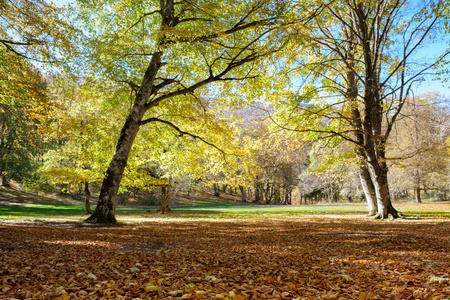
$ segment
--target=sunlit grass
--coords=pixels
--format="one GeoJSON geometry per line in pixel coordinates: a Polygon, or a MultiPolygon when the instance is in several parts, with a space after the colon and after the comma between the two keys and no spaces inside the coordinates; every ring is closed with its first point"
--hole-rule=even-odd
{"type": "MultiPolygon", "coordinates": [[[[281,216],[310,215],[324,214],[331,215],[335,214],[344,215],[364,215],[368,212],[365,203],[353,203],[302,205],[271,205],[210,201],[186,201],[172,206],[173,212],[165,215],[157,213],[158,206],[120,207],[116,211],[118,222],[131,223],[149,222],[159,220],[174,221],[174,219],[186,220],[193,219],[222,219],[245,218],[264,218],[281,216]]],[[[86,219],[85,209],[83,205],[65,205],[43,204],[13,203],[8,205],[0,206],[0,221],[37,221],[60,222],[77,222],[86,219]]],[[[450,218],[450,202],[428,202],[419,204],[412,202],[395,202],[394,206],[407,218],[450,218]]]]}

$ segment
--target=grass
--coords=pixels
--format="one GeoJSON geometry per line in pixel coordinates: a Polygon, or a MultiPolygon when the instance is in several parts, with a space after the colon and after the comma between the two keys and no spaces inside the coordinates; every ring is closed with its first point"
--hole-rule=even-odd
{"type": "MultiPolygon", "coordinates": [[[[235,201],[231,198],[221,197],[221,201],[211,196],[204,195],[196,200],[182,199],[172,206],[173,213],[163,216],[156,213],[158,206],[146,206],[145,205],[117,207],[118,220],[125,219],[130,220],[134,218],[138,219],[169,218],[244,218],[267,217],[273,215],[327,214],[367,214],[367,208],[365,203],[352,203],[301,205],[268,205],[245,203],[235,201]]],[[[69,197],[53,196],[48,196],[26,193],[17,190],[0,188],[0,221],[11,220],[23,221],[25,220],[80,221],[86,218],[84,204],[82,198],[77,200],[69,197]]],[[[431,201],[431,199],[426,199],[424,203],[418,204],[411,201],[394,202],[394,206],[408,218],[441,218],[450,219],[450,201],[442,202],[431,201]]],[[[93,201],[92,209],[95,209],[95,201],[93,201]]]]}
{"type": "MultiPolygon", "coordinates": [[[[159,218],[250,218],[274,215],[325,214],[359,214],[363,215],[367,213],[367,209],[365,203],[351,203],[304,205],[297,206],[249,204],[237,202],[224,202],[208,200],[200,200],[196,201],[183,201],[172,206],[173,213],[163,216],[156,214],[157,206],[121,207],[117,208],[118,219],[130,220],[134,218],[137,220],[159,218]]],[[[44,201],[34,201],[38,203],[7,203],[0,206],[0,221],[12,220],[19,221],[80,221],[86,218],[83,203],[64,202],[56,203],[52,200],[49,204],[44,201]]],[[[450,202],[427,202],[420,204],[409,202],[395,202],[394,206],[408,218],[450,218],[450,202]]]]}

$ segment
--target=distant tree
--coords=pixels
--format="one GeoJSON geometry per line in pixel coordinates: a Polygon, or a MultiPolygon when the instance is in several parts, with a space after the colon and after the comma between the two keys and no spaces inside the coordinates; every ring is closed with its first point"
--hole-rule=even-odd
{"type": "Polygon", "coordinates": [[[0,48],[0,177],[4,185],[8,185],[8,179],[14,179],[22,183],[25,179],[32,179],[38,166],[38,159],[47,148],[50,135],[46,129],[52,119],[53,103],[49,97],[46,81],[36,68],[19,57],[4,49],[0,48]]]}
{"type": "Polygon", "coordinates": [[[332,139],[330,140],[318,140],[313,145],[309,155],[311,163],[308,167],[308,173],[315,175],[320,179],[310,191],[319,190],[327,197],[329,202],[338,201],[340,197],[345,198],[341,200],[350,202],[360,196],[360,190],[358,186],[358,162],[356,158],[351,144],[340,139],[332,139]]]}
{"type": "Polygon", "coordinates": [[[447,149],[446,141],[450,135],[450,113],[448,105],[445,104],[446,99],[434,94],[425,94],[409,98],[405,104],[405,108],[400,119],[397,123],[389,140],[388,155],[393,158],[394,165],[391,172],[401,173],[402,182],[396,183],[402,185],[404,189],[413,190],[416,203],[421,203],[421,190],[437,190],[444,193],[449,190],[445,183],[446,181],[448,184],[450,159],[447,149]]]}
{"type": "MultiPolygon", "coordinates": [[[[112,118],[114,111],[108,109],[109,103],[113,101],[113,96],[106,95],[93,84],[93,79],[84,78],[83,80],[65,77],[54,77],[51,81],[52,94],[58,101],[52,115],[53,120],[49,127],[53,134],[53,147],[43,157],[44,162],[39,171],[48,181],[54,184],[77,186],[81,184],[84,186],[86,212],[91,214],[90,203],[91,193],[88,184],[100,181],[103,177],[103,171],[107,166],[106,159],[112,155],[114,148],[114,141],[117,139],[113,120],[123,118],[120,114],[112,118]]],[[[110,90],[115,90],[112,85],[110,90]]]]}

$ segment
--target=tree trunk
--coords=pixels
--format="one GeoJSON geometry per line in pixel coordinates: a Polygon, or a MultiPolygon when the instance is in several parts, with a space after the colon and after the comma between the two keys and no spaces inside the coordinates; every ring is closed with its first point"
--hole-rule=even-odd
{"type": "Polygon", "coordinates": [[[144,108],[145,103],[139,103],[138,98],[123,127],[117,144],[116,149],[103,181],[97,206],[94,212],[85,222],[100,223],[115,223],[116,221],[114,210],[114,201],[117,194],[123,173],[126,166],[130,151],[136,136],[139,130],[139,124],[145,111],[144,108]]]}
{"type": "Polygon", "coordinates": [[[222,187],[221,192],[225,193],[226,192],[226,188],[229,186],[226,184],[222,184],[222,187]]]}
{"type": "Polygon", "coordinates": [[[215,197],[219,197],[220,195],[220,191],[217,183],[214,183],[213,186],[214,191],[214,195],[215,197]]]}
{"type": "Polygon", "coordinates": [[[140,124],[145,113],[150,107],[146,106],[148,100],[152,92],[154,80],[161,65],[162,52],[156,52],[152,57],[141,84],[141,87],[137,93],[133,106],[122,128],[116,147],[115,152],[110,163],[103,181],[97,206],[94,213],[85,221],[95,223],[115,223],[116,221],[114,209],[116,197],[124,170],[134,141],[139,130],[140,124]]]}
{"type": "Polygon", "coordinates": [[[418,167],[414,172],[414,183],[415,181],[414,194],[416,203],[422,203],[421,200],[421,196],[420,194],[421,190],[420,185],[421,180],[420,179],[420,173],[418,167]]]}
{"type": "Polygon", "coordinates": [[[91,194],[89,188],[89,183],[90,182],[86,181],[84,183],[85,202],[85,206],[86,214],[91,214],[90,202],[91,194]]]}
{"type": "Polygon", "coordinates": [[[356,157],[359,162],[359,169],[358,169],[361,185],[369,208],[369,212],[368,216],[374,216],[377,214],[378,210],[375,191],[367,165],[365,161],[364,142],[363,125],[357,99],[358,95],[358,87],[356,78],[355,63],[355,37],[354,32],[350,30],[347,34],[350,42],[347,53],[348,57],[349,57],[347,77],[347,87],[346,96],[351,104],[351,119],[354,130],[354,137],[357,144],[354,150],[356,157]]]}
{"type": "Polygon", "coordinates": [[[422,203],[421,199],[421,195],[420,194],[421,190],[420,187],[416,186],[414,190],[415,199],[416,203],[422,203]]]}
{"type": "Polygon", "coordinates": [[[161,206],[159,210],[157,211],[160,212],[162,214],[164,214],[172,211],[169,206],[170,202],[170,190],[171,186],[169,182],[169,185],[163,185],[161,188],[161,206]]]}
{"type": "Polygon", "coordinates": [[[250,187],[247,189],[247,195],[248,199],[251,199],[253,195],[252,190],[250,187]]]}
{"type": "Polygon", "coordinates": [[[364,162],[360,162],[359,170],[359,174],[361,186],[363,190],[366,201],[369,208],[369,212],[368,216],[374,216],[377,214],[378,210],[378,206],[377,204],[375,188],[372,182],[369,171],[367,167],[364,162]]]}
{"type": "Polygon", "coordinates": [[[257,182],[255,182],[255,198],[254,202],[261,202],[261,197],[260,184],[257,182]]]}
{"type": "Polygon", "coordinates": [[[2,186],[7,188],[11,188],[11,186],[7,178],[3,173],[1,176],[1,178],[2,186]]]}
{"type": "Polygon", "coordinates": [[[230,186],[229,189],[229,195],[233,195],[233,187],[230,186]]]}
{"type": "Polygon", "coordinates": [[[241,196],[242,202],[246,202],[246,197],[245,190],[243,186],[239,186],[239,188],[241,192],[241,196]]]}
{"type": "Polygon", "coordinates": [[[369,169],[373,184],[374,184],[377,202],[378,209],[378,213],[375,217],[379,219],[387,219],[391,214],[394,219],[399,217],[397,210],[393,207],[391,202],[388,184],[387,175],[387,169],[379,166],[377,162],[369,162],[369,169]]]}

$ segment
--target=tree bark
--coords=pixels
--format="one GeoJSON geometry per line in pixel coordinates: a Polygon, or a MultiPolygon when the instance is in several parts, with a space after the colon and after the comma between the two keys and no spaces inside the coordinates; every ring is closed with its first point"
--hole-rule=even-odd
{"type": "Polygon", "coordinates": [[[144,106],[146,101],[142,101],[141,97],[137,97],[134,106],[123,127],[116,147],[116,150],[111,161],[102,184],[101,190],[97,206],[94,212],[85,222],[100,223],[115,223],[114,204],[116,195],[118,191],[121,179],[126,166],[130,151],[136,136],[139,130],[139,124],[145,111],[144,106]]]}
{"type": "Polygon", "coordinates": [[[255,198],[254,202],[258,203],[261,202],[261,194],[260,185],[257,180],[255,183],[255,198]]]}
{"type": "Polygon", "coordinates": [[[84,182],[85,201],[85,206],[86,214],[91,214],[92,212],[90,206],[90,200],[91,194],[89,188],[89,182],[87,181],[84,182]]]}
{"type": "MultiPolygon", "coordinates": [[[[414,190],[415,202],[418,203],[423,203],[421,202],[421,198],[420,191],[421,193],[420,183],[421,181],[419,167],[417,167],[417,168],[414,172],[414,190]]],[[[416,130],[416,141],[417,139],[417,128],[416,130]]],[[[417,144],[417,141],[416,142],[417,144]]]]}
{"type": "Polygon", "coordinates": [[[3,173],[1,176],[1,182],[3,187],[10,188],[11,186],[7,178],[3,173]]]}
{"type": "Polygon", "coordinates": [[[393,207],[390,196],[388,183],[387,176],[387,168],[384,168],[375,161],[373,161],[368,164],[373,184],[374,184],[377,202],[378,209],[378,213],[375,217],[379,219],[387,219],[391,214],[394,219],[399,217],[397,210],[393,207]]]}
{"type": "MultiPolygon", "coordinates": [[[[228,74],[262,57],[266,52],[259,55],[250,50],[252,45],[258,40],[262,39],[264,35],[260,35],[256,40],[252,38],[243,45],[238,47],[240,51],[219,70],[217,61],[224,62],[224,58],[221,54],[207,70],[207,77],[190,85],[185,86],[179,81],[183,74],[176,74],[172,77],[166,74],[157,74],[163,65],[162,60],[164,48],[177,43],[192,43],[212,40],[221,35],[230,35],[254,27],[261,26],[269,22],[264,19],[247,23],[246,17],[225,31],[221,30],[215,34],[210,34],[194,37],[178,38],[174,39],[170,29],[174,28],[183,21],[184,13],[180,11],[178,16],[175,15],[175,5],[182,3],[171,0],[160,0],[159,5],[159,10],[154,10],[160,14],[160,31],[151,33],[158,37],[156,44],[156,52],[151,53],[151,58],[140,85],[130,82],[129,83],[136,95],[131,111],[123,127],[113,156],[103,181],[98,203],[95,212],[85,221],[100,223],[112,223],[116,222],[114,211],[114,202],[133,143],[139,130],[139,126],[153,122],[159,122],[170,126],[182,135],[190,133],[182,131],[174,124],[168,121],[153,117],[143,120],[144,114],[150,109],[169,99],[183,95],[191,94],[196,90],[215,81],[235,79],[240,80],[245,78],[234,77],[226,78],[228,74]],[[170,91],[164,91],[168,86],[170,91]]],[[[194,135],[190,135],[216,148],[214,145],[194,135]]],[[[185,19],[191,21],[197,18],[190,17],[185,19]]],[[[223,44],[225,50],[230,48],[223,44]]]]}
{"type": "Polygon", "coordinates": [[[416,203],[422,203],[421,198],[421,193],[420,195],[421,190],[420,187],[416,186],[414,190],[415,199],[416,203]]]}
{"type": "Polygon", "coordinates": [[[381,90],[380,79],[378,69],[381,58],[381,51],[370,48],[380,46],[380,41],[371,41],[376,35],[370,33],[367,25],[367,21],[364,9],[365,3],[361,2],[355,6],[356,22],[358,28],[360,32],[359,37],[363,55],[364,67],[364,116],[362,124],[364,140],[364,149],[367,164],[375,190],[377,200],[378,212],[375,218],[386,219],[390,213],[394,218],[398,218],[398,213],[392,205],[390,195],[387,176],[388,168],[386,162],[385,152],[386,142],[389,132],[382,134],[383,114],[383,104],[381,98],[381,90]]]}
{"type": "Polygon", "coordinates": [[[354,151],[359,164],[358,171],[363,192],[369,208],[369,212],[368,216],[375,216],[378,211],[375,189],[373,184],[371,178],[365,159],[364,145],[365,145],[363,130],[363,124],[357,101],[358,95],[358,86],[356,78],[355,63],[355,53],[356,47],[354,31],[350,30],[346,33],[349,43],[347,51],[348,61],[348,70],[346,75],[347,81],[346,97],[349,101],[351,106],[351,123],[354,130],[354,138],[356,143],[354,151]]]}
{"type": "Polygon", "coordinates": [[[169,185],[163,185],[161,188],[161,206],[159,210],[157,211],[160,212],[162,214],[164,214],[172,211],[170,208],[170,190],[171,186],[169,182],[169,185]]]}
{"type": "Polygon", "coordinates": [[[369,210],[368,216],[373,216],[377,215],[378,209],[378,208],[375,189],[371,179],[370,174],[368,170],[366,165],[362,162],[360,163],[364,165],[360,165],[359,169],[359,173],[360,181],[369,210]]]}
{"type": "Polygon", "coordinates": [[[243,186],[239,186],[239,188],[241,192],[241,196],[242,202],[246,202],[246,197],[245,190],[243,186]]]}

